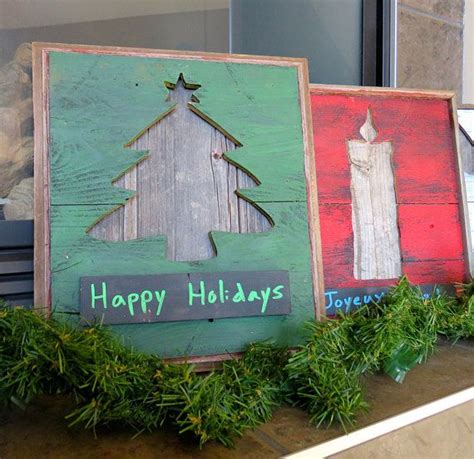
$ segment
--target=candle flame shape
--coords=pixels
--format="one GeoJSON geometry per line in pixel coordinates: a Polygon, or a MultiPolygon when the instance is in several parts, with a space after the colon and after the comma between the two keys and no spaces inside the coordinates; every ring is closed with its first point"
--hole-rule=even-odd
{"type": "Polygon", "coordinates": [[[362,137],[365,141],[370,143],[375,140],[377,136],[377,132],[373,124],[372,116],[370,108],[368,108],[367,113],[367,117],[365,122],[361,127],[359,131],[362,137]]]}

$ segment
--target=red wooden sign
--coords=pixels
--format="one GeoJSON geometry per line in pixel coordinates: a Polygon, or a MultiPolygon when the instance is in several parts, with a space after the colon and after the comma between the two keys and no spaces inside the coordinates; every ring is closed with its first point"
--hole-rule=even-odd
{"type": "MultiPolygon", "coordinates": [[[[312,85],[311,97],[324,270],[327,301],[337,299],[337,294],[328,295],[329,291],[349,290],[354,297],[354,289],[359,289],[361,294],[394,284],[399,275],[407,275],[411,282],[419,285],[448,284],[465,280],[468,274],[467,250],[464,240],[463,203],[464,199],[458,164],[457,131],[452,93],[409,91],[385,89],[335,87],[312,85]]],[[[344,304],[342,297],[337,307],[344,304]]]]}

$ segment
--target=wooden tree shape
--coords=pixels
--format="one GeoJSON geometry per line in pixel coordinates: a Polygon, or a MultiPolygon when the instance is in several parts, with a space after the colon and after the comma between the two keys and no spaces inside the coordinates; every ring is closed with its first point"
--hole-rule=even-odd
{"type": "Polygon", "coordinates": [[[392,279],[401,275],[401,262],[395,184],[392,162],[393,148],[391,142],[374,143],[377,133],[373,123],[370,107],[367,112],[367,119],[359,130],[363,140],[349,140],[348,145],[351,175],[352,213],[352,220],[354,240],[354,278],[359,279],[392,279]]]}
{"type": "Polygon", "coordinates": [[[212,258],[215,254],[209,231],[221,231],[241,233],[267,231],[271,225],[262,213],[235,193],[237,189],[257,186],[256,182],[246,173],[227,161],[223,154],[238,147],[240,143],[215,122],[207,118],[195,105],[200,101],[192,94],[200,85],[187,83],[181,73],[176,83],[164,82],[169,91],[168,100],[175,104],[158,119],[144,129],[126,146],[138,150],[149,150],[149,155],[131,170],[125,173],[113,183],[117,186],[138,191],[127,203],[102,219],[88,233],[98,239],[112,241],[123,241],[162,235],[167,236],[167,259],[180,261],[192,261],[212,258]]]}

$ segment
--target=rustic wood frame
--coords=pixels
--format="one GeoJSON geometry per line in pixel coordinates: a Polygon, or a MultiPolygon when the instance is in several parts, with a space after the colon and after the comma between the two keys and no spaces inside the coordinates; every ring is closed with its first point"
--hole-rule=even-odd
{"type": "MultiPolygon", "coordinates": [[[[315,316],[319,321],[324,309],[324,288],[321,243],[319,231],[319,218],[311,114],[307,63],[306,59],[197,52],[156,50],[137,48],[107,47],[83,45],[70,45],[51,43],[33,43],[33,79],[35,135],[35,250],[34,254],[35,278],[34,284],[36,308],[51,312],[50,214],[49,134],[49,53],[53,51],[87,54],[97,54],[148,57],[163,57],[171,59],[182,59],[254,64],[264,64],[278,66],[291,66],[297,69],[299,91],[299,101],[301,109],[303,138],[305,154],[304,158],[309,222],[308,227],[310,244],[315,316]]],[[[188,358],[189,362],[201,362],[220,361],[236,355],[226,354],[188,358]]]]}
{"type": "Polygon", "coordinates": [[[390,97],[407,97],[419,99],[441,99],[448,102],[451,126],[453,133],[453,146],[455,151],[457,168],[456,174],[458,179],[460,212],[464,250],[464,256],[465,272],[470,274],[470,266],[473,261],[473,256],[470,251],[471,241],[468,217],[468,213],[466,190],[462,164],[462,160],[460,148],[459,131],[456,96],[454,91],[395,88],[371,87],[362,87],[338,85],[329,85],[309,84],[310,93],[345,95],[385,96],[390,97]]]}

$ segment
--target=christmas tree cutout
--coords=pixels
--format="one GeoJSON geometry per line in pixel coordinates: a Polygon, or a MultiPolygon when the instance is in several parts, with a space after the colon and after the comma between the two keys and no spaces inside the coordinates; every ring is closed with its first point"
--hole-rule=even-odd
{"type": "Polygon", "coordinates": [[[209,232],[216,231],[239,233],[267,231],[271,226],[267,218],[256,208],[236,194],[237,190],[258,186],[256,182],[245,172],[226,160],[224,153],[242,145],[218,124],[208,118],[195,106],[200,102],[193,93],[200,85],[187,83],[181,73],[176,83],[164,82],[169,91],[167,100],[174,105],[155,121],[144,129],[126,146],[138,150],[148,150],[149,156],[113,182],[115,186],[136,191],[135,195],[119,208],[99,221],[88,233],[95,238],[110,241],[124,241],[163,235],[167,237],[167,259],[179,261],[192,261],[208,259],[217,255],[209,232]]]}

